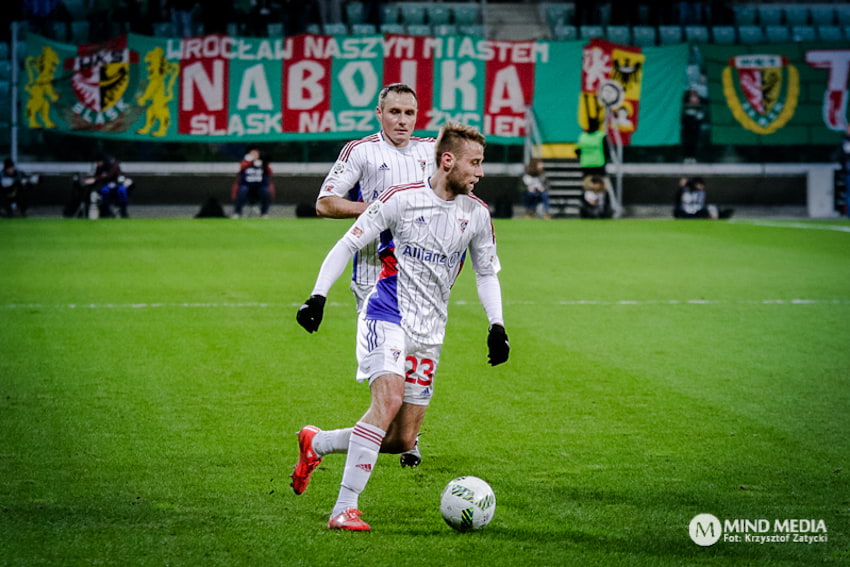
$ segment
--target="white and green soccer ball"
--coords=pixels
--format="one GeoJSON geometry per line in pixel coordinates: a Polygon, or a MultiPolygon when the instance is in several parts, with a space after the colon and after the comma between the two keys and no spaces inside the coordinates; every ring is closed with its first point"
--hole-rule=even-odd
{"type": "Polygon", "coordinates": [[[495,494],[489,484],[480,478],[473,476],[464,476],[451,480],[442,491],[440,507],[441,513],[447,524],[458,531],[474,531],[485,527],[493,518],[496,506],[495,494]]]}

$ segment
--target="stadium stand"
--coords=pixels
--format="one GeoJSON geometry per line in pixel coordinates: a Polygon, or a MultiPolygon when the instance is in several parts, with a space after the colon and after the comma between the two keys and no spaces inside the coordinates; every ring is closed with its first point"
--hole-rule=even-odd
{"type": "Polygon", "coordinates": [[[740,25],[738,28],[738,32],[739,42],[742,44],[756,44],[764,42],[764,34],[762,28],[756,25],[740,25]]]}
{"type": "Polygon", "coordinates": [[[709,29],[705,26],[685,26],[684,33],[685,40],[691,43],[708,43],[710,40],[709,29]]]}
{"type": "Polygon", "coordinates": [[[841,29],[839,26],[831,25],[824,25],[820,26],[816,26],[817,37],[822,41],[835,42],[843,41],[845,39],[841,29]]]}
{"type": "Polygon", "coordinates": [[[683,38],[682,33],[682,28],[678,26],[658,26],[659,42],[662,45],[671,45],[681,43],[683,38]]]}
{"type": "Polygon", "coordinates": [[[654,46],[656,42],[656,28],[652,26],[633,26],[632,31],[633,41],[636,46],[645,47],[654,46]]]}
{"type": "Polygon", "coordinates": [[[730,45],[736,43],[736,30],[734,26],[712,26],[711,31],[712,39],[713,43],[725,45],[730,45]]]}
{"type": "Polygon", "coordinates": [[[553,34],[553,38],[560,41],[573,40],[578,40],[578,32],[576,27],[572,25],[560,24],[555,27],[553,34]]]}
{"type": "Polygon", "coordinates": [[[631,29],[627,26],[607,26],[606,31],[606,39],[611,42],[622,45],[631,45],[631,29]]]}
{"type": "Polygon", "coordinates": [[[365,9],[362,2],[353,1],[349,2],[346,2],[344,9],[347,23],[352,26],[365,23],[365,9]]]}
{"type": "MultiPolygon", "coordinates": [[[[768,25],[764,27],[765,39],[770,43],[779,43],[788,42],[791,37],[790,29],[784,25],[768,25]]],[[[812,28],[812,34],[814,31],[812,28]]]]}
{"type": "Polygon", "coordinates": [[[782,24],[783,10],[780,6],[772,4],[759,4],[757,8],[758,16],[758,24],[762,26],[777,26],[782,24]]]}
{"type": "Polygon", "coordinates": [[[579,35],[580,39],[585,40],[596,38],[604,38],[605,36],[603,27],[598,25],[583,25],[579,27],[579,35]]]}
{"type": "Polygon", "coordinates": [[[791,41],[796,42],[812,42],[817,41],[817,34],[814,26],[803,25],[799,26],[791,26],[790,37],[791,41]]]}

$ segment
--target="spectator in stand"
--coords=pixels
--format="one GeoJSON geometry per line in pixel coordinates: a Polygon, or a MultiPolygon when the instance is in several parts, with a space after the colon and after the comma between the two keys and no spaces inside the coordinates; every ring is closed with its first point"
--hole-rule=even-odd
{"type": "Polygon", "coordinates": [[[678,219],[729,219],[735,213],[733,209],[718,210],[716,206],[707,203],[704,178],[696,177],[691,179],[681,178],[677,189],[674,203],[673,216],[678,219]]]}
{"type": "Polygon", "coordinates": [[[682,126],[681,136],[685,163],[695,163],[699,144],[700,133],[705,116],[704,101],[695,90],[688,90],[685,96],[683,107],[682,126]]]}
{"type": "Polygon", "coordinates": [[[241,217],[244,206],[248,203],[260,203],[261,218],[267,218],[273,193],[273,187],[271,183],[271,168],[258,147],[252,145],[240,164],[240,168],[235,188],[235,195],[234,210],[232,218],[237,219],[241,217]]]}
{"type": "Polygon", "coordinates": [[[523,200],[526,209],[525,218],[535,218],[538,206],[542,206],[543,218],[547,219],[551,219],[550,207],[548,191],[548,184],[545,175],[543,162],[541,158],[531,158],[526,167],[525,172],[521,178],[522,185],[524,190],[523,200]]]}
{"type": "Polygon", "coordinates": [[[108,154],[101,157],[96,163],[96,168],[93,176],[84,180],[82,185],[91,187],[91,204],[89,210],[89,218],[94,219],[101,217],[113,217],[112,205],[117,205],[121,218],[128,218],[128,212],[129,194],[132,182],[123,175],[120,165],[120,161],[108,154]]]}
{"type": "Polygon", "coordinates": [[[841,174],[844,181],[844,195],[846,212],[850,217],[850,125],[849,123],[838,147],[838,160],[841,170],[841,174]]]}
{"type": "Polygon", "coordinates": [[[596,175],[585,176],[582,183],[583,187],[582,201],[580,209],[580,217],[590,219],[608,219],[613,217],[612,197],[603,177],[596,175]]]}
{"type": "Polygon", "coordinates": [[[2,173],[0,175],[0,203],[4,216],[11,218],[17,214],[22,217],[26,217],[28,205],[28,186],[35,181],[18,169],[11,158],[7,158],[4,162],[2,173]]]}

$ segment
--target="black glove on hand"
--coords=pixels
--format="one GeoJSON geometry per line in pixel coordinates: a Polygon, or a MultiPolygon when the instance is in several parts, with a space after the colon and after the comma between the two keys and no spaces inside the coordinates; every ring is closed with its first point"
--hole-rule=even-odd
{"type": "Polygon", "coordinates": [[[506,362],[509,358],[510,346],[507,334],[503,326],[498,324],[495,324],[490,327],[487,340],[488,352],[488,362],[493,366],[506,362]]]}
{"type": "Polygon", "coordinates": [[[323,310],[325,305],[326,297],[319,295],[312,295],[299,309],[296,316],[297,321],[307,332],[312,333],[317,331],[321,323],[323,316],[323,310]]]}

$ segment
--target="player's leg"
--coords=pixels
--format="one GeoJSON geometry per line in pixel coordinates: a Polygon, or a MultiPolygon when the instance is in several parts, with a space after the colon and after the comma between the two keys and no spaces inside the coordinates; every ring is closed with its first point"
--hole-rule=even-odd
{"type": "Polygon", "coordinates": [[[406,360],[405,388],[404,405],[388,435],[395,447],[401,452],[400,463],[402,467],[417,467],[421,462],[422,456],[418,441],[419,434],[424,416],[434,391],[434,379],[439,361],[441,346],[415,346],[409,345],[411,348],[406,360]]]}
{"type": "Polygon", "coordinates": [[[375,378],[371,382],[372,401],[369,408],[351,432],[349,446],[339,494],[329,522],[329,528],[364,531],[371,529],[360,518],[358,507],[359,496],[365,488],[376,464],[386,432],[402,407],[404,392],[404,378],[398,374],[386,374],[375,378]]]}
{"type": "Polygon", "coordinates": [[[418,437],[425,414],[427,406],[404,403],[396,418],[388,430],[382,448],[382,452],[391,453],[400,453],[400,463],[402,467],[417,467],[421,462],[421,454],[418,442],[418,437]]]}

